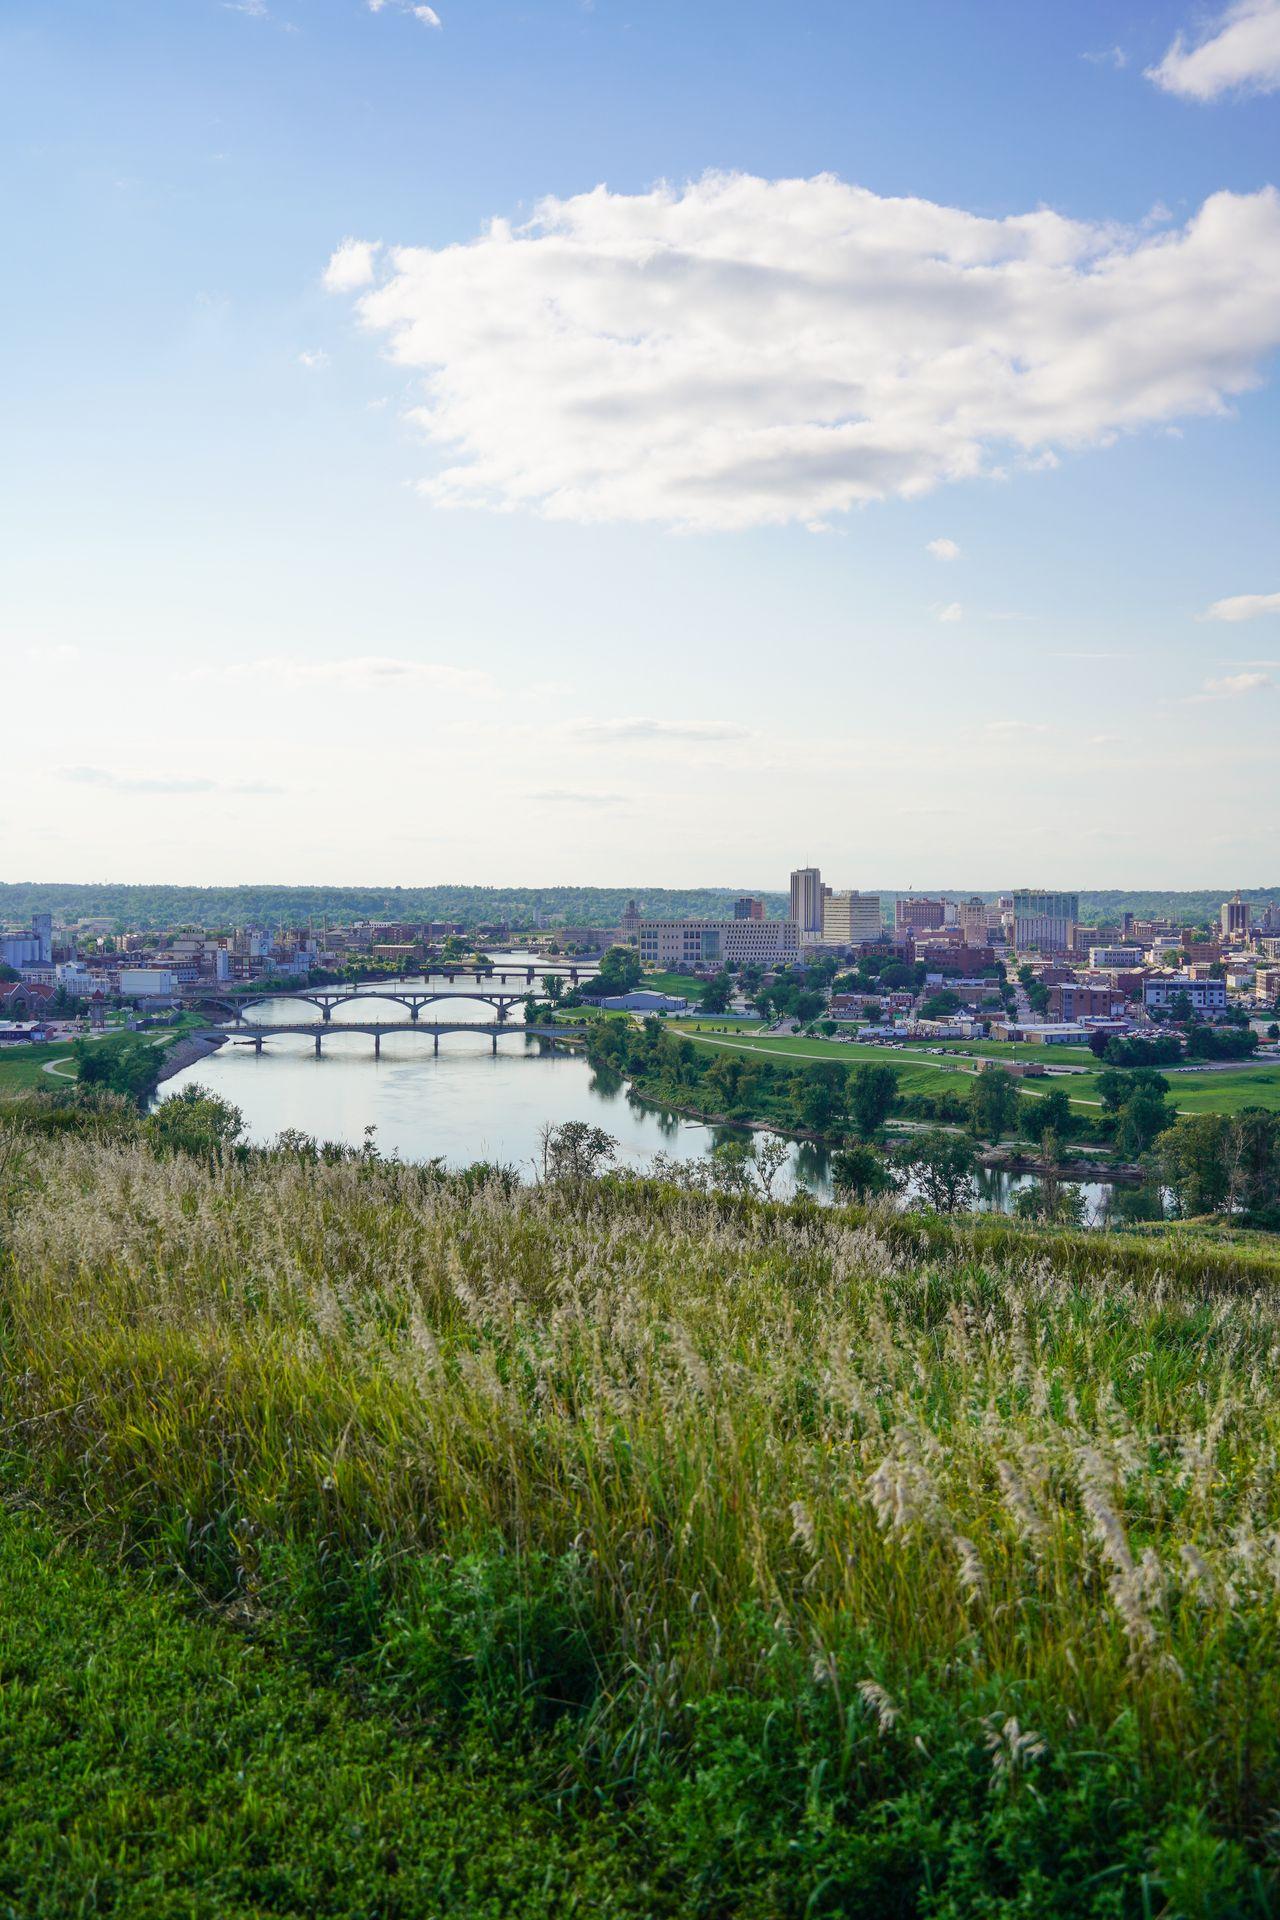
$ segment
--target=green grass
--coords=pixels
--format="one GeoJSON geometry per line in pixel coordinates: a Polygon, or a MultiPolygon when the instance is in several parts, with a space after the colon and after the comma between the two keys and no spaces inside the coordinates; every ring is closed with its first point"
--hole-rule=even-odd
{"type": "MultiPolygon", "coordinates": [[[[851,1066],[867,1059],[890,1064],[900,1076],[904,1093],[962,1091],[971,1073],[962,1059],[952,1065],[924,1053],[920,1047],[891,1050],[868,1043],[844,1043],[804,1037],[751,1033],[737,1041],[734,1035],[700,1035],[694,1022],[671,1022],[690,1034],[696,1045],[727,1046],[755,1055],[774,1055],[787,1061],[837,1060],[851,1066]]],[[[1237,1112],[1250,1104],[1280,1111],[1280,1060],[1250,1065],[1232,1066],[1214,1070],[1176,1070],[1169,1075],[1170,1099],[1181,1112],[1237,1112]]],[[[1094,1071],[1022,1083],[1029,1098],[1055,1087],[1064,1090],[1075,1106],[1095,1114],[1102,1108],[1096,1086],[1099,1069],[1094,1061],[1094,1071]]],[[[1078,1064],[1076,1049],[1037,1048],[1023,1051],[1051,1066],[1061,1060],[1063,1064],[1078,1064]]]]}
{"type": "Polygon", "coordinates": [[[1273,1809],[1280,1804],[1280,1497],[1273,1355],[1280,1342],[1280,1246],[1269,1240],[1041,1233],[996,1219],[965,1223],[708,1199],[630,1181],[534,1189],[365,1160],[155,1158],[144,1140],[24,1136],[0,1169],[0,1416],[17,1485],[56,1528],[251,1625],[279,1677],[192,1649],[160,1657],[173,1682],[125,1695],[117,1675],[146,1667],[147,1625],[110,1655],[111,1616],[132,1616],[123,1588],[64,1636],[56,1595],[37,1586],[5,1678],[31,1724],[0,1773],[12,1806],[13,1912],[192,1912],[428,1912],[433,1878],[457,1860],[456,1911],[527,1913],[608,1911],[615,1886],[690,1920],[826,1920],[864,1914],[962,1919],[1274,1914],[1273,1809]],[[398,1756],[339,1712],[347,1692],[430,1754],[457,1750],[471,1770],[472,1806],[436,1776],[401,1792],[398,1756]],[[615,1878],[595,1839],[542,1823],[558,1805],[602,1810],[636,1841],[615,1878]],[[395,1846],[401,1880],[379,1905],[378,1864],[395,1846]],[[535,1823],[518,1849],[503,1834],[513,1803],[535,1823]]]}
{"type": "Polygon", "coordinates": [[[568,1812],[530,1794],[528,1777],[481,1743],[453,1753],[359,1706],[349,1692],[311,1680],[294,1662],[269,1657],[231,1627],[183,1612],[173,1595],[99,1563],[27,1515],[0,1514],[0,1911],[32,1920],[91,1913],[137,1920],[239,1920],[245,1915],[383,1917],[645,1915],[659,1910],[620,1823],[568,1812]]]}
{"type": "MultiPolygon", "coordinates": [[[[0,1044],[0,1093],[37,1089],[54,1089],[74,1076],[73,1040],[60,1040],[36,1045],[0,1044]],[[46,1070],[50,1063],[66,1063],[63,1074],[51,1074],[46,1070]]],[[[199,1015],[184,1014],[175,1025],[137,1036],[153,1040],[157,1047],[167,1049],[185,1032],[208,1024],[199,1015]]],[[[135,1037],[128,1029],[120,1027],[100,1035],[86,1036],[88,1045],[94,1049],[112,1049],[135,1037]]]]}

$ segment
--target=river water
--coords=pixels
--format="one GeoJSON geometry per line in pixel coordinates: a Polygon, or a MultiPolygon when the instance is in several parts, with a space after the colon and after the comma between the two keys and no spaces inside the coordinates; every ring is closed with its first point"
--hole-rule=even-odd
{"type": "MultiPolygon", "coordinates": [[[[726,1132],[641,1101],[616,1076],[598,1073],[576,1053],[519,1035],[520,1006],[508,1016],[513,1031],[493,1051],[489,1032],[442,1034],[437,1054],[428,1035],[414,1032],[382,1036],[381,1057],[374,1059],[372,1036],[340,1031],[353,1020],[409,1021],[408,1010],[386,1002],[375,1007],[335,1008],[318,1059],[310,1035],[271,1037],[260,1052],[232,1043],[161,1085],[161,1099],[197,1082],[240,1108],[251,1141],[264,1145],[287,1127],[358,1148],[370,1127],[379,1152],[414,1162],[439,1157],[453,1167],[483,1160],[511,1165],[528,1178],[538,1161],[540,1129],[575,1119],[601,1127],[618,1141],[618,1164],[640,1171],[660,1152],[681,1160],[701,1159],[726,1132]]],[[[830,1198],[829,1155],[809,1143],[794,1143],[775,1190],[781,1198],[803,1188],[823,1199],[830,1198]]],[[[321,1017],[316,1007],[279,998],[259,1005],[246,1017],[245,1031],[255,1024],[311,1023],[321,1017]]],[[[991,1172],[980,1178],[980,1206],[1008,1212],[1016,1193],[1035,1179],[991,1172]]],[[[484,1002],[453,997],[419,1016],[489,1024],[494,1010],[484,1002]]],[[[1145,1198],[1091,1184],[1083,1190],[1091,1219],[1110,1208],[1136,1212],[1145,1198]]],[[[495,965],[528,963],[531,955],[492,955],[495,965]]],[[[432,980],[429,984],[463,989],[467,983],[432,980]]]]}

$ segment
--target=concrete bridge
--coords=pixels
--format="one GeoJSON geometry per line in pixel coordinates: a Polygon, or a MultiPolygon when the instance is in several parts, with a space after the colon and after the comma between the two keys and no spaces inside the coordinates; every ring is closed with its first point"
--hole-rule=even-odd
{"type": "Polygon", "coordinates": [[[584,1039],[583,1029],[576,1027],[526,1026],[495,1023],[448,1021],[417,1022],[396,1021],[392,1022],[290,1023],[275,1025],[246,1023],[225,1032],[228,1043],[234,1045],[252,1045],[256,1054],[261,1054],[264,1042],[271,1038],[304,1036],[313,1039],[315,1055],[320,1058],[325,1037],[357,1033],[374,1037],[374,1058],[380,1057],[382,1040],[387,1035],[430,1035],[433,1040],[433,1051],[438,1054],[441,1034],[470,1033],[488,1037],[495,1056],[499,1037],[511,1035],[532,1039],[580,1042],[584,1039]]]}
{"type": "Polygon", "coordinates": [[[326,1024],[330,1023],[334,1008],[356,1004],[387,1002],[405,1007],[409,1011],[411,1023],[417,1024],[423,1008],[452,999],[484,1003],[493,1007],[499,1023],[505,1023],[512,1007],[521,1004],[525,997],[524,993],[497,989],[422,988],[418,989],[373,988],[364,992],[357,988],[335,987],[273,991],[266,989],[244,996],[203,996],[202,1004],[216,1006],[231,1013],[239,1026],[245,1013],[264,1004],[285,1001],[306,1003],[319,1009],[326,1024]]]}

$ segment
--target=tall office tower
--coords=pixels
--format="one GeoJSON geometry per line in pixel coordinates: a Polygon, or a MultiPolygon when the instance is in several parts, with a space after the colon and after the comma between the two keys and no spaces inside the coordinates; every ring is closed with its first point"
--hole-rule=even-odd
{"type": "Polygon", "coordinates": [[[1024,889],[1013,892],[1014,945],[1019,949],[1035,948],[1041,951],[1066,952],[1072,945],[1079,916],[1078,894],[1024,889]]]}
{"type": "Polygon", "coordinates": [[[1238,890],[1233,899],[1222,904],[1220,911],[1220,924],[1222,936],[1228,939],[1248,936],[1251,922],[1251,909],[1249,903],[1242,902],[1238,890]]]}
{"type": "Polygon", "coordinates": [[[850,946],[879,943],[885,935],[880,896],[845,890],[830,892],[824,903],[823,944],[837,946],[850,946]]]}
{"type": "Polygon", "coordinates": [[[764,901],[757,897],[743,896],[733,902],[733,916],[735,920],[762,920],[766,917],[764,901]]]}
{"type": "Polygon", "coordinates": [[[790,918],[796,922],[802,942],[806,935],[821,935],[823,923],[823,891],[820,870],[814,866],[791,871],[790,880],[790,918]]]}

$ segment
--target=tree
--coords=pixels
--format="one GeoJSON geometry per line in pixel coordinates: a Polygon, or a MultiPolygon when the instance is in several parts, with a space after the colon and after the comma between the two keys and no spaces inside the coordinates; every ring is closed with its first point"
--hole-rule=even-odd
{"type": "Polygon", "coordinates": [[[776,1134],[761,1134],[756,1137],[753,1156],[755,1174],[766,1200],[772,1200],[775,1181],[790,1160],[791,1150],[788,1142],[776,1134]]]}
{"type": "Polygon", "coordinates": [[[969,1130],[975,1137],[988,1139],[997,1144],[1006,1132],[1016,1129],[1021,1105],[1017,1080],[1003,1068],[988,1068],[979,1074],[969,1093],[969,1130]]]}
{"type": "Polygon", "coordinates": [[[729,973],[723,969],[703,986],[701,996],[701,1007],[703,1011],[717,1014],[724,1013],[729,1007],[733,984],[729,973]]]}
{"type": "Polygon", "coordinates": [[[1061,1088],[1055,1088],[1038,1099],[1025,1101],[1023,1115],[1023,1123],[1026,1133],[1038,1143],[1049,1130],[1061,1138],[1068,1131],[1072,1117],[1069,1096],[1061,1088]]]}
{"type": "Polygon", "coordinates": [[[867,1144],[857,1143],[837,1150],[831,1157],[831,1176],[833,1192],[841,1200],[863,1200],[891,1191],[895,1184],[890,1170],[882,1156],[867,1144]]]}
{"type": "Polygon", "coordinates": [[[1226,1202],[1229,1185],[1225,1151],[1226,1119],[1218,1114],[1205,1114],[1180,1118],[1160,1135],[1154,1161],[1159,1181],[1171,1190],[1178,1213],[1184,1217],[1216,1213],[1226,1202]]]}
{"type": "Polygon", "coordinates": [[[596,976],[585,984],[583,991],[593,998],[629,993],[640,981],[642,973],[641,963],[637,951],[614,944],[602,956],[596,976]]]}
{"type": "Polygon", "coordinates": [[[803,990],[797,996],[792,1009],[794,1017],[800,1025],[806,1025],[817,1018],[822,1011],[825,1004],[824,995],[814,990],[803,990]]]}
{"type": "Polygon", "coordinates": [[[1267,1037],[1272,1042],[1280,1041],[1280,1025],[1273,1020],[1268,1026],[1266,1031],[1267,1037]]]}
{"type": "Polygon", "coordinates": [[[1159,1135],[1174,1123],[1177,1116],[1161,1094],[1148,1086],[1139,1086],[1122,1107],[1117,1117],[1116,1142],[1121,1152],[1131,1159],[1138,1159],[1149,1150],[1159,1135]]]}
{"type": "Polygon", "coordinates": [[[558,974],[550,973],[542,978],[542,987],[549,1001],[554,1005],[559,1002],[564,991],[564,978],[558,974]]]}
{"type": "Polygon", "coordinates": [[[848,1077],[842,1067],[833,1063],[813,1068],[795,1078],[792,1090],[793,1104],[801,1125],[821,1135],[836,1130],[847,1116],[849,1099],[848,1077]]]}
{"type": "Polygon", "coordinates": [[[947,1214],[971,1210],[976,1199],[976,1154],[972,1143],[962,1135],[936,1129],[920,1133],[898,1150],[894,1161],[914,1191],[914,1201],[934,1211],[947,1214]]]}
{"type": "Polygon", "coordinates": [[[855,1126],[865,1140],[877,1135],[898,1102],[898,1075],[892,1066],[867,1063],[857,1067],[850,1080],[850,1100],[855,1126]]]}
{"type": "Polygon", "coordinates": [[[191,1084],[162,1102],[146,1122],[146,1131],[153,1144],[162,1151],[178,1152],[216,1160],[232,1150],[243,1135],[244,1121],[240,1109],[197,1084],[191,1084]]]}
{"type": "Polygon", "coordinates": [[[580,1121],[569,1121],[559,1125],[545,1124],[539,1134],[543,1180],[549,1182],[579,1182],[595,1177],[615,1160],[618,1144],[615,1138],[599,1128],[580,1121]]]}

